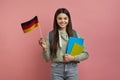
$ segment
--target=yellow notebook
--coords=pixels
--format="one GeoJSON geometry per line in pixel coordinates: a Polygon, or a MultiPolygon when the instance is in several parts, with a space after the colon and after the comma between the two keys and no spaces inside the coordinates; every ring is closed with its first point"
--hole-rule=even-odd
{"type": "Polygon", "coordinates": [[[74,43],[73,47],[70,54],[71,55],[73,56],[80,55],[83,50],[84,47],[76,43],[74,43]]]}

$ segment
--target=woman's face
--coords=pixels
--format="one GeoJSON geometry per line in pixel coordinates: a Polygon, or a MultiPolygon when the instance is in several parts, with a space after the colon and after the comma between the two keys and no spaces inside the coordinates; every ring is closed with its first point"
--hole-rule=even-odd
{"type": "Polygon", "coordinates": [[[66,25],[67,26],[69,21],[69,17],[65,14],[64,13],[60,13],[57,17],[57,23],[60,27],[62,29],[66,29],[66,25]]]}

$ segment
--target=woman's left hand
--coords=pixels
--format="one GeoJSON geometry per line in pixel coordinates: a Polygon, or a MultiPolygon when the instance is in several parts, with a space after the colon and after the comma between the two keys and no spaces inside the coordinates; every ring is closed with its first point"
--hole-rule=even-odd
{"type": "Polygon", "coordinates": [[[64,62],[67,62],[74,61],[74,56],[72,56],[68,54],[64,54],[64,62]]]}

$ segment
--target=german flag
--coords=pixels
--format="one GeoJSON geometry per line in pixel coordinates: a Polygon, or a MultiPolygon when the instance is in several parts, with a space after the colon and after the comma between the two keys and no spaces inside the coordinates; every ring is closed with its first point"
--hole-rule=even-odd
{"type": "Polygon", "coordinates": [[[37,16],[36,16],[30,20],[23,23],[21,23],[22,28],[24,33],[26,33],[30,31],[39,26],[39,22],[37,16]]]}

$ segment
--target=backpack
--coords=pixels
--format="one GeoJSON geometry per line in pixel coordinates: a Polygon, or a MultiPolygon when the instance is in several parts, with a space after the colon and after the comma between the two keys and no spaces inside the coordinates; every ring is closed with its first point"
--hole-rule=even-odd
{"type": "MultiPolygon", "coordinates": [[[[50,31],[49,34],[49,42],[51,43],[52,42],[53,32],[54,31],[50,31]]],[[[72,30],[73,34],[73,36],[77,38],[77,34],[75,30],[72,30]]]]}

